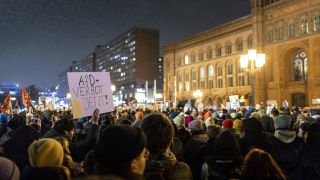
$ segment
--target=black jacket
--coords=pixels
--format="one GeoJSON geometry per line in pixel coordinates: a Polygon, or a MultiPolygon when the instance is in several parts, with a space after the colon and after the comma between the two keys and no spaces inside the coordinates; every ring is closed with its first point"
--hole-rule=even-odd
{"type": "Polygon", "coordinates": [[[71,179],[69,170],[65,167],[50,167],[34,168],[28,165],[22,171],[20,179],[23,180],[67,180],[71,179]]]}

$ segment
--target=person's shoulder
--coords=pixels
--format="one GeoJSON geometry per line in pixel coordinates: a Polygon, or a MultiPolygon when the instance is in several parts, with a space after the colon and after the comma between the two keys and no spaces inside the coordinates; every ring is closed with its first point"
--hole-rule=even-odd
{"type": "Polygon", "coordinates": [[[183,180],[192,179],[192,175],[190,167],[185,163],[183,162],[177,162],[174,166],[173,173],[171,175],[169,179],[179,179],[183,180]]]}

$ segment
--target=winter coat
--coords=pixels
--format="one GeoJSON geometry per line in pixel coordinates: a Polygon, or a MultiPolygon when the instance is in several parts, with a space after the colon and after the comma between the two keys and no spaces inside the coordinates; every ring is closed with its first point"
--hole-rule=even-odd
{"type": "Polygon", "coordinates": [[[50,167],[34,168],[28,165],[23,169],[20,180],[61,180],[70,180],[71,178],[68,168],[61,166],[63,167],[50,167]]]}
{"type": "Polygon", "coordinates": [[[240,159],[242,158],[236,158],[224,156],[215,155],[213,156],[207,156],[205,160],[205,162],[202,167],[201,175],[201,179],[204,180],[216,179],[217,180],[238,179],[240,176],[239,171],[240,173],[240,166],[241,162],[240,159]]]}
{"type": "MultiPolygon", "coordinates": [[[[76,141],[76,142],[69,140],[69,147],[71,154],[72,158],[75,162],[79,162],[83,161],[86,155],[93,147],[97,141],[99,132],[99,126],[92,124],[88,126],[88,131],[87,136],[84,140],[80,141],[76,141]]],[[[46,133],[43,137],[46,138],[52,138],[59,137],[63,137],[68,139],[67,137],[53,129],[52,129],[46,133]]]]}
{"type": "Polygon", "coordinates": [[[209,139],[207,134],[196,134],[198,135],[193,135],[189,141],[187,143],[185,147],[185,161],[190,167],[192,171],[193,179],[200,179],[201,177],[201,168],[204,161],[200,152],[200,149],[204,147],[202,146],[205,146],[208,140],[209,139]]]}
{"type": "Polygon", "coordinates": [[[270,153],[272,150],[272,144],[268,137],[265,134],[261,133],[253,133],[251,134],[245,134],[245,136],[241,138],[240,139],[240,150],[243,157],[253,148],[258,148],[270,153]]]}
{"type": "Polygon", "coordinates": [[[292,179],[299,179],[301,178],[301,174],[299,168],[299,162],[300,158],[303,148],[304,142],[302,138],[296,136],[296,135],[295,131],[287,130],[276,130],[274,136],[270,139],[273,145],[273,149],[271,154],[274,159],[287,176],[289,180],[292,179]]]}
{"type": "Polygon", "coordinates": [[[14,161],[21,171],[29,162],[28,149],[29,146],[32,142],[40,137],[40,134],[33,128],[28,126],[22,125],[24,126],[21,126],[13,132],[11,138],[3,144],[4,154],[4,156],[14,161]]]}
{"type": "Polygon", "coordinates": [[[147,180],[165,180],[163,179],[174,180],[178,179],[181,180],[191,180],[192,176],[191,171],[188,165],[183,162],[178,162],[172,152],[167,152],[167,153],[159,155],[153,154],[151,154],[146,162],[146,166],[145,170],[144,175],[147,180]]]}
{"type": "Polygon", "coordinates": [[[267,116],[262,116],[261,120],[260,121],[262,125],[263,131],[264,132],[267,134],[272,136],[275,130],[274,125],[274,121],[271,117],[267,116]]]}

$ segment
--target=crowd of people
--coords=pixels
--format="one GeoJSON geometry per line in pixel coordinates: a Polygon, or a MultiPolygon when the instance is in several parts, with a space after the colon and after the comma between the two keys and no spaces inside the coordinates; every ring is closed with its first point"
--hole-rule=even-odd
{"type": "Polygon", "coordinates": [[[268,113],[264,107],[255,108],[249,107],[235,110],[217,109],[205,109],[201,112],[194,109],[185,111],[181,109],[168,109],[163,112],[139,109],[134,111],[129,109],[100,114],[99,109],[95,110],[91,116],[73,120],[71,112],[67,111],[58,112],[53,110],[22,112],[11,115],[0,112],[0,179],[24,180],[51,179],[59,180],[80,179],[180,179],[192,180],[231,179],[320,179],[320,113],[318,109],[298,108],[274,108],[268,113]]]}

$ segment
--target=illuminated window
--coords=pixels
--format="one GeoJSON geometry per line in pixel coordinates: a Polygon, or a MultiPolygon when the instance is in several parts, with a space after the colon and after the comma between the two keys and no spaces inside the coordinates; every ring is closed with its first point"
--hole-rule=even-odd
{"type": "Polygon", "coordinates": [[[212,65],[209,65],[208,68],[208,88],[210,89],[214,88],[213,82],[214,74],[214,70],[212,65]]]}
{"type": "Polygon", "coordinates": [[[203,89],[205,88],[205,71],[204,67],[200,67],[199,74],[200,72],[199,76],[200,74],[200,88],[203,89]]]}
{"type": "Polygon", "coordinates": [[[296,54],[293,63],[294,61],[294,80],[297,81],[307,80],[307,73],[308,69],[307,58],[306,54],[303,50],[302,52],[299,52],[296,54]]]}
{"type": "Polygon", "coordinates": [[[189,56],[187,55],[186,54],[184,58],[186,66],[188,63],[189,65],[189,56]]]}

